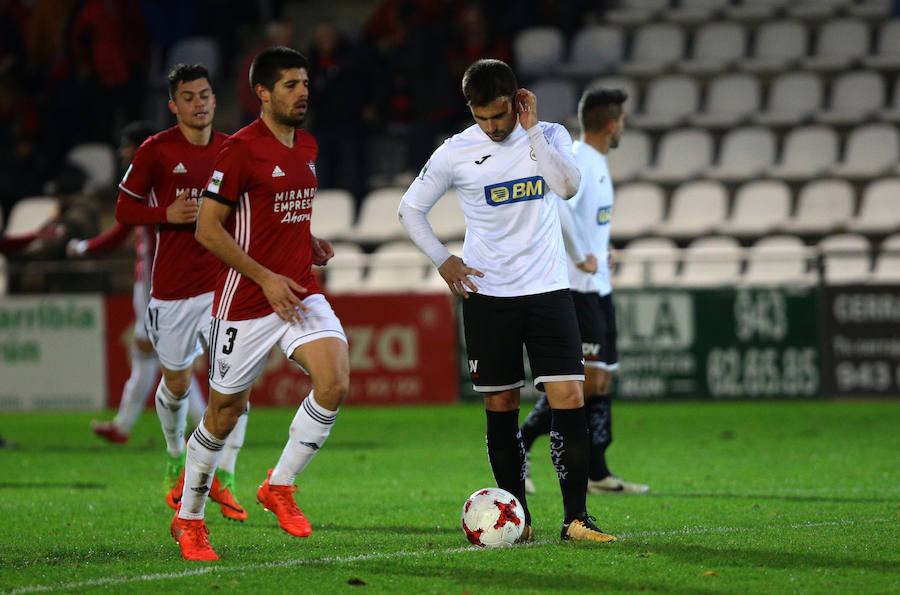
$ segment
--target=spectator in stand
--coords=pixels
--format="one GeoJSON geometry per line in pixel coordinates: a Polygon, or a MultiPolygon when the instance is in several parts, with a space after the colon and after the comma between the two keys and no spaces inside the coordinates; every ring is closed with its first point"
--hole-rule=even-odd
{"type": "Polygon", "coordinates": [[[293,24],[287,21],[272,21],[266,25],[264,41],[250,50],[245,58],[240,72],[237,77],[237,94],[242,113],[242,125],[248,124],[256,120],[260,113],[260,105],[252,90],[246,82],[251,64],[256,55],[267,47],[278,46],[288,47],[292,49],[297,49],[295,39],[295,30],[293,24]]]}

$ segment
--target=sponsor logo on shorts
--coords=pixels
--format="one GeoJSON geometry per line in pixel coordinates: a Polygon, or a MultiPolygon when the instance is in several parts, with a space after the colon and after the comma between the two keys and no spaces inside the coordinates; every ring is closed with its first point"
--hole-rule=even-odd
{"type": "Polygon", "coordinates": [[[540,176],[523,178],[491,185],[484,188],[486,200],[487,204],[494,207],[517,202],[542,199],[544,196],[544,179],[540,176]]]}

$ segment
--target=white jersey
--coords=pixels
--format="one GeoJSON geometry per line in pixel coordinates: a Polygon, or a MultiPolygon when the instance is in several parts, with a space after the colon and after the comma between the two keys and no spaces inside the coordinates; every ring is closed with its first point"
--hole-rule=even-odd
{"type": "MultiPolygon", "coordinates": [[[[492,141],[476,124],[453,136],[435,151],[400,202],[426,213],[453,186],[466,220],[466,231],[462,257],[466,265],[485,273],[483,278],[472,278],[482,295],[508,297],[537,294],[567,288],[566,257],[560,229],[557,207],[558,198],[538,171],[538,164],[526,132],[518,123],[515,130],[501,142],[492,141]]],[[[546,122],[538,122],[551,147],[574,165],[570,137],[564,126],[546,122]]]]}
{"type": "Polygon", "coordinates": [[[613,187],[605,155],[586,143],[577,140],[572,146],[582,177],[577,194],[568,201],[562,201],[560,208],[569,208],[575,228],[572,235],[583,255],[594,254],[598,261],[598,271],[592,274],[582,271],[577,266],[572,254],[568,254],[568,277],[572,290],[586,293],[597,292],[601,295],[606,295],[612,292],[608,262],[611,214],[614,200],[613,187]]]}

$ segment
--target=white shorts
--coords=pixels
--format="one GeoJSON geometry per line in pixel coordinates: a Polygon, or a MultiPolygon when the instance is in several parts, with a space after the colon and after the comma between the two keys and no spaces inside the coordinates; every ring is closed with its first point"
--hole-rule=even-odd
{"type": "Polygon", "coordinates": [[[202,354],[204,346],[208,344],[211,313],[214,291],[181,300],[161,300],[151,297],[144,319],[146,330],[162,365],[167,369],[175,371],[184,370],[191,366],[195,358],[202,354]]]}
{"type": "Polygon", "coordinates": [[[149,291],[149,285],[147,281],[137,281],[134,283],[133,296],[133,306],[135,317],[135,321],[133,334],[136,339],[147,340],[149,339],[144,323],[144,319],[150,298],[149,291]]]}
{"type": "Polygon", "coordinates": [[[232,394],[240,392],[251,386],[264,369],[270,351],[276,343],[288,359],[296,348],[303,344],[327,337],[335,337],[347,342],[342,326],[325,297],[320,294],[315,294],[302,300],[310,313],[302,313],[303,324],[285,322],[274,313],[260,318],[237,321],[231,321],[213,318],[210,333],[210,387],[223,394],[232,394]]]}

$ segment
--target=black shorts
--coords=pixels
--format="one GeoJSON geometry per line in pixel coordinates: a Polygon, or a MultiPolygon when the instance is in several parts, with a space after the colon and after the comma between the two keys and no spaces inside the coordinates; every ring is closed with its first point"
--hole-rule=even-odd
{"type": "Polygon", "coordinates": [[[576,314],[569,289],[516,297],[494,297],[471,293],[469,299],[463,300],[463,317],[469,369],[475,390],[479,392],[496,392],[525,386],[525,377],[522,347],[526,348],[536,388],[543,390],[543,382],[584,380],[584,372],[576,314]]]}
{"type": "Polygon", "coordinates": [[[595,367],[611,371],[618,368],[618,358],[616,341],[617,333],[614,306],[611,293],[601,297],[598,293],[585,293],[573,291],[572,296],[575,306],[582,344],[582,351],[586,367],[595,367]]]}

